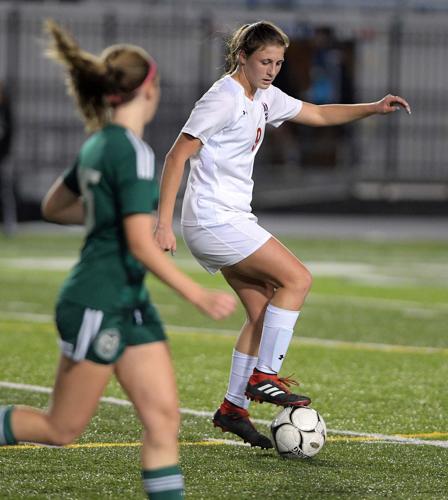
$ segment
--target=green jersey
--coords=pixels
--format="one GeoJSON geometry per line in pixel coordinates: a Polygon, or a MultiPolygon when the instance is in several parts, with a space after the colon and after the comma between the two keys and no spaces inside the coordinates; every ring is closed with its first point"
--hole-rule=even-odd
{"type": "Polygon", "coordinates": [[[148,294],[144,285],[145,268],[130,254],[124,231],[123,220],[125,216],[138,213],[150,214],[156,209],[158,198],[158,186],[154,178],[154,154],[150,147],[130,130],[114,124],[109,124],[89,138],[82,147],[74,166],[64,174],[64,183],[69,189],[83,198],[86,216],[86,238],[79,261],[72,270],[60,291],[60,298],[92,308],[107,311],[135,306],[148,298],[148,294]]]}

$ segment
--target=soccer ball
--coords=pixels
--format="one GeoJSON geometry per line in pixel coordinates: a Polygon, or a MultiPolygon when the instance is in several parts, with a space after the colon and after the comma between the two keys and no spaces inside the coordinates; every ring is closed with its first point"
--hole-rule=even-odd
{"type": "Polygon", "coordinates": [[[317,454],[323,447],[327,437],[326,425],[322,417],[315,409],[306,407],[285,407],[276,417],[271,424],[271,431],[273,440],[277,451],[281,457],[294,459],[299,458],[310,458],[317,454]]]}

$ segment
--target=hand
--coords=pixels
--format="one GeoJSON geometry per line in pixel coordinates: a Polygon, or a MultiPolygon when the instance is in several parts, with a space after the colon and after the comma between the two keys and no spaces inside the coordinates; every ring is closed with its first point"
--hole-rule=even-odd
{"type": "Polygon", "coordinates": [[[157,224],[154,233],[154,238],[157,243],[163,251],[170,251],[172,256],[175,254],[177,248],[176,241],[176,237],[171,227],[162,227],[157,224]]]}
{"type": "Polygon", "coordinates": [[[399,96],[388,94],[388,95],[376,103],[375,102],[376,109],[376,113],[381,114],[388,114],[400,110],[402,107],[410,116],[411,110],[410,106],[406,100],[399,96]]]}
{"type": "Polygon", "coordinates": [[[222,292],[217,292],[205,289],[202,289],[200,298],[194,303],[201,312],[215,320],[224,319],[234,312],[236,308],[236,298],[230,294],[222,292]]]}

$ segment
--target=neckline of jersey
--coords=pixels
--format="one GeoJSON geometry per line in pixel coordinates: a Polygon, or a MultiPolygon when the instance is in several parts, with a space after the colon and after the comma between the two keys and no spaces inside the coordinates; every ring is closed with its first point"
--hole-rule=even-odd
{"type": "Polygon", "coordinates": [[[229,78],[243,95],[246,100],[251,103],[258,99],[260,93],[260,89],[257,89],[253,97],[253,99],[251,99],[246,95],[244,87],[242,86],[240,82],[239,82],[230,75],[226,75],[225,78],[229,78]]]}
{"type": "Polygon", "coordinates": [[[120,129],[126,131],[131,131],[130,129],[124,126],[117,123],[112,122],[108,122],[105,126],[104,128],[111,127],[119,128],[120,129]]]}
{"type": "Polygon", "coordinates": [[[114,127],[119,129],[125,132],[131,133],[134,136],[141,140],[142,140],[142,137],[138,137],[136,133],[131,129],[120,124],[112,122],[108,122],[105,126],[104,128],[110,127],[114,127]]]}

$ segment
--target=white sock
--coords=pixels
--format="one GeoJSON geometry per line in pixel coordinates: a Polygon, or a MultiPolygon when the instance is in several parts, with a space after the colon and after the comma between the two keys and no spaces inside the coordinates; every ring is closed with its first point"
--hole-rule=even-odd
{"type": "Polygon", "coordinates": [[[277,374],[280,370],[287,352],[292,337],[295,324],[301,311],[292,311],[280,308],[269,304],[266,310],[263,326],[262,336],[260,344],[258,360],[256,368],[264,373],[277,374]]]}
{"type": "Polygon", "coordinates": [[[232,358],[232,363],[227,392],[225,398],[232,403],[245,409],[249,407],[250,400],[245,396],[245,392],[248,380],[252,374],[257,362],[257,357],[248,355],[237,351],[234,348],[232,358]]]}

